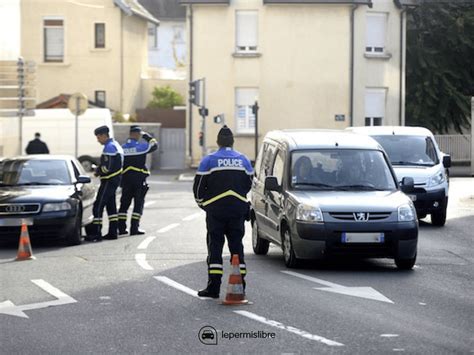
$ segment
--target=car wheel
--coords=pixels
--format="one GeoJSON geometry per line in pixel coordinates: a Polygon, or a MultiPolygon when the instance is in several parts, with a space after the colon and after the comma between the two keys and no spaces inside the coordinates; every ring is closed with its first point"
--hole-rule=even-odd
{"type": "Polygon", "coordinates": [[[82,227],[82,212],[80,211],[76,217],[74,228],[70,231],[66,237],[66,244],[70,246],[77,245],[81,244],[82,242],[82,233],[81,235],[82,227]]]}
{"type": "Polygon", "coordinates": [[[416,253],[415,256],[413,258],[407,259],[395,258],[395,263],[398,269],[403,270],[411,270],[414,266],[416,262],[416,253]]]}
{"type": "Polygon", "coordinates": [[[258,255],[265,255],[268,253],[269,247],[269,241],[259,237],[257,222],[256,220],[253,220],[252,225],[252,244],[254,253],[258,255]]]}
{"type": "Polygon", "coordinates": [[[300,261],[296,258],[292,244],[291,237],[291,233],[289,229],[290,228],[285,228],[283,232],[283,238],[282,245],[283,253],[285,264],[288,268],[294,268],[298,267],[300,261]]]}
{"type": "Polygon", "coordinates": [[[87,156],[83,156],[85,157],[80,157],[79,160],[81,164],[86,172],[92,172],[93,170],[93,166],[95,163],[95,161],[91,158],[87,156]]]}
{"type": "Polygon", "coordinates": [[[431,219],[432,223],[434,226],[438,226],[440,227],[445,225],[446,221],[447,213],[446,209],[447,209],[446,205],[442,210],[431,214],[431,219]]]}

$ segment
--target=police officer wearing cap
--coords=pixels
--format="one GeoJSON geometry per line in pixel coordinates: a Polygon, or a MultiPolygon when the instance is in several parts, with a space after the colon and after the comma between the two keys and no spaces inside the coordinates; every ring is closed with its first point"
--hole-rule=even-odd
{"type": "Polygon", "coordinates": [[[157,140],[147,133],[142,131],[141,127],[135,125],[130,127],[130,135],[128,140],[122,147],[124,151],[124,164],[121,184],[122,188],[122,192],[118,217],[119,219],[119,235],[128,234],[126,227],[127,217],[127,211],[133,199],[134,205],[131,221],[130,235],[140,235],[146,232],[139,229],[140,218],[143,212],[145,196],[148,190],[146,179],[150,174],[146,166],[146,155],[158,149],[157,140]],[[140,141],[141,137],[146,142],[140,141]]]}
{"type": "Polygon", "coordinates": [[[107,209],[109,224],[109,233],[103,237],[105,239],[117,239],[118,223],[118,218],[116,206],[116,191],[120,184],[123,162],[123,149],[114,139],[109,137],[109,128],[106,126],[102,126],[95,129],[94,134],[96,135],[98,142],[104,146],[99,165],[96,170],[95,175],[100,177],[100,185],[96,199],[93,206],[93,225],[90,233],[85,239],[89,241],[101,241],[102,237],[101,231],[102,227],[102,217],[104,208],[107,209]]]}
{"type": "Polygon", "coordinates": [[[222,252],[226,236],[231,254],[239,254],[240,270],[243,279],[246,274],[246,268],[242,240],[245,233],[244,223],[249,213],[249,205],[246,196],[251,187],[253,173],[253,169],[249,160],[246,156],[232,149],[234,138],[231,130],[225,124],[219,132],[217,137],[218,151],[203,158],[199,166],[194,182],[193,190],[195,199],[198,205],[206,211],[208,254],[207,262],[208,266],[208,283],[206,288],[198,292],[199,296],[204,297],[219,298],[220,287],[223,270],[222,252]]]}

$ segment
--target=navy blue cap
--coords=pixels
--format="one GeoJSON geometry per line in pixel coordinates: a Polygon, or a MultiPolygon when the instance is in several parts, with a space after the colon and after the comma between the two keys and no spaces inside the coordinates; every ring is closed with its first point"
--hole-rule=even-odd
{"type": "Polygon", "coordinates": [[[101,126],[95,129],[94,132],[95,135],[108,134],[109,132],[109,128],[105,125],[103,126],[101,126]]]}
{"type": "Polygon", "coordinates": [[[130,125],[130,133],[135,132],[140,132],[138,133],[142,132],[142,130],[140,126],[136,125],[132,125],[131,127],[130,125]]]}

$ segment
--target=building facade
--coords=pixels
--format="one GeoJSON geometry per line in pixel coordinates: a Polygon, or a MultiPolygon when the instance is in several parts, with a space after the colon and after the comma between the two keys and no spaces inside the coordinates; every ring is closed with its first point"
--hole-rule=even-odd
{"type": "MultiPolygon", "coordinates": [[[[209,110],[205,131],[207,150],[216,148],[214,141],[220,126],[212,122],[212,117],[223,113],[227,125],[233,130],[236,137],[235,148],[255,159],[255,118],[251,107],[258,100],[258,128],[260,141],[269,130],[291,128],[323,128],[342,129],[352,125],[404,124],[404,58],[405,14],[407,2],[388,0],[230,0],[181,0],[187,6],[189,80],[206,78],[206,106],[209,110]]],[[[204,153],[198,139],[202,127],[197,107],[193,105],[188,112],[188,152],[191,164],[195,165],[204,153]]]]}
{"type": "Polygon", "coordinates": [[[159,24],[158,20],[154,17],[135,0],[88,0],[74,1],[52,0],[45,1],[21,0],[21,54],[27,60],[31,60],[37,63],[37,77],[36,81],[38,102],[43,102],[63,93],[83,92],[92,101],[101,106],[125,113],[133,113],[141,104],[141,77],[147,70],[147,33],[148,23],[159,24]]]}

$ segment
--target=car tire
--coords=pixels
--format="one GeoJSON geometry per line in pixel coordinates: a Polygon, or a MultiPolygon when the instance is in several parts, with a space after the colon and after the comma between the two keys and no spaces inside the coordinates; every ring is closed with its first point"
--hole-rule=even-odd
{"type": "Polygon", "coordinates": [[[93,171],[92,166],[96,163],[93,158],[92,158],[88,156],[82,156],[78,159],[81,164],[86,172],[88,172],[88,173],[93,171]]]}
{"type": "Polygon", "coordinates": [[[80,245],[82,242],[82,211],[79,211],[78,215],[76,217],[74,228],[67,234],[66,239],[66,244],[69,246],[80,245]]]}
{"type": "Polygon", "coordinates": [[[399,258],[395,258],[395,263],[398,269],[401,270],[411,270],[414,266],[416,262],[416,253],[415,256],[413,258],[405,259],[399,258]]]}
{"type": "Polygon", "coordinates": [[[447,212],[447,207],[446,204],[442,210],[431,214],[431,221],[434,226],[436,226],[440,227],[444,226],[446,222],[447,212]]]}
{"type": "Polygon", "coordinates": [[[295,255],[291,239],[291,233],[290,229],[287,227],[283,230],[282,241],[282,247],[285,265],[289,268],[296,268],[299,266],[300,262],[298,258],[295,255]]]}
{"type": "Polygon", "coordinates": [[[256,255],[265,255],[268,253],[269,247],[269,241],[264,239],[259,236],[258,229],[257,221],[254,219],[252,222],[252,244],[253,250],[256,255]]]}

